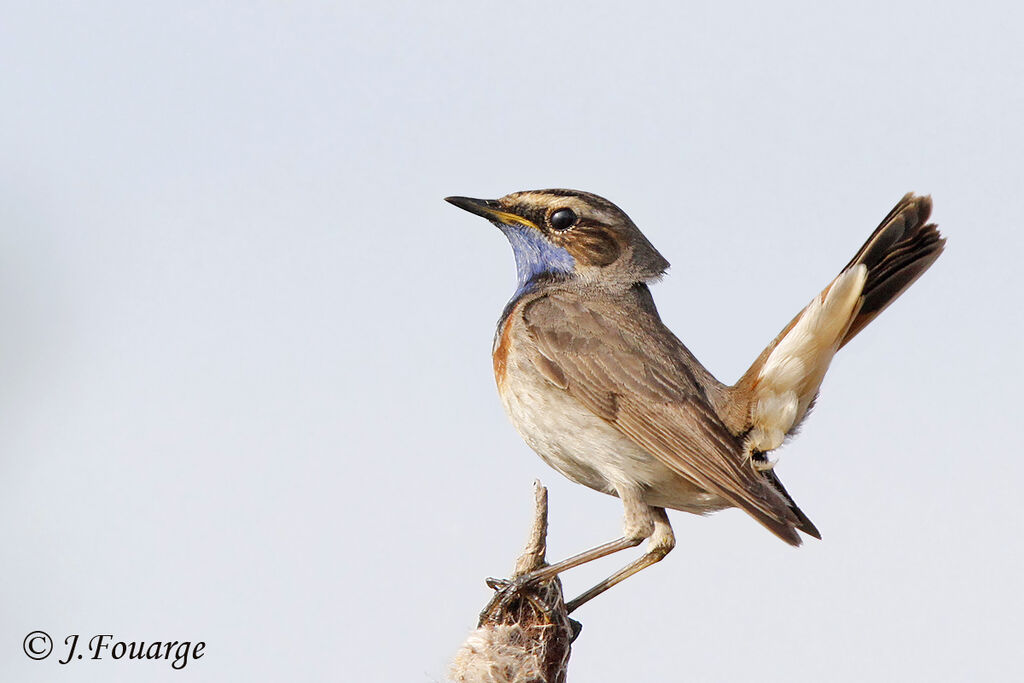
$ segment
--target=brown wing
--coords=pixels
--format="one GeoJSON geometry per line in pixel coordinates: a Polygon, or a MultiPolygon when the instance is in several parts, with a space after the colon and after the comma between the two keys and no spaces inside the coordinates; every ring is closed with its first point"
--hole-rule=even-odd
{"type": "Polygon", "coordinates": [[[570,292],[552,292],[524,306],[523,317],[538,350],[533,362],[541,372],[594,412],[686,479],[740,507],[785,541],[798,546],[801,541],[794,528],[806,527],[789,498],[755,469],[746,458],[742,438],[731,433],[718,416],[698,379],[709,375],[661,323],[645,289],[619,298],[583,297],[570,292]]]}

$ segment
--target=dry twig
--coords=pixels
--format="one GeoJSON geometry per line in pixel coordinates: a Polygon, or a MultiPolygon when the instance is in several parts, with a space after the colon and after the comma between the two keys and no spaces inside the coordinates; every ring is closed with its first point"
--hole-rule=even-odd
{"type": "Polygon", "coordinates": [[[453,660],[448,679],[454,683],[564,683],[573,640],[580,626],[568,617],[560,582],[557,577],[549,581],[525,585],[515,580],[545,565],[547,522],[547,490],[537,480],[534,484],[535,512],[529,539],[522,554],[517,560],[512,579],[508,581],[489,579],[488,584],[497,591],[481,614],[477,629],[470,633],[453,660]]]}

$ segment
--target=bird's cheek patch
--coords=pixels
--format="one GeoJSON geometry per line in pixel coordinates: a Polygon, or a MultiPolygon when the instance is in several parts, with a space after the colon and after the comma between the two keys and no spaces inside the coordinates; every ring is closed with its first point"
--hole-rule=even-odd
{"type": "Polygon", "coordinates": [[[599,267],[607,266],[615,262],[622,253],[623,249],[615,235],[603,226],[592,225],[583,222],[565,234],[563,241],[565,248],[579,263],[599,267]]]}

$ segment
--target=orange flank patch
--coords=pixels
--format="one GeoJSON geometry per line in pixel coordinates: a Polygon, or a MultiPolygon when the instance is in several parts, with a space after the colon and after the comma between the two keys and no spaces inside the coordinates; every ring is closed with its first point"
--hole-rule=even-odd
{"type": "Polygon", "coordinates": [[[508,355],[511,345],[511,325],[508,319],[503,324],[498,343],[493,350],[492,357],[494,373],[497,385],[502,389],[505,382],[507,367],[506,369],[508,355]]]}

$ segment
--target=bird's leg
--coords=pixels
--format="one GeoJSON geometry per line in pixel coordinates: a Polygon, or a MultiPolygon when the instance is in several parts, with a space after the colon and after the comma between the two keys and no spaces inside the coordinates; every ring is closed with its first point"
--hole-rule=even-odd
{"type": "Polygon", "coordinates": [[[647,552],[642,556],[619,571],[567,603],[567,612],[571,613],[583,604],[604,592],[629,577],[647,567],[658,562],[670,552],[675,547],[675,539],[666,513],[663,508],[651,508],[654,518],[654,530],[650,537],[647,552]]]}
{"type": "Polygon", "coordinates": [[[646,539],[650,539],[647,553],[567,604],[569,612],[643,569],[661,560],[676,544],[665,510],[647,505],[642,501],[638,490],[623,487],[616,490],[624,504],[624,534],[622,538],[606,543],[554,564],[533,571],[510,580],[488,580],[488,586],[506,595],[503,599],[510,599],[524,586],[538,582],[551,580],[560,573],[583,564],[638,545],[646,539]]]}
{"type": "MultiPolygon", "coordinates": [[[[630,535],[627,529],[627,536],[593,548],[554,564],[508,579],[487,578],[487,585],[498,593],[492,603],[503,609],[514,599],[522,595],[525,587],[554,579],[559,573],[625,549],[637,546],[650,534],[642,535],[630,535]]],[[[490,605],[485,612],[491,609],[490,605]]]]}
{"type": "Polygon", "coordinates": [[[530,573],[522,577],[526,581],[541,581],[550,579],[564,571],[638,545],[643,541],[644,537],[636,538],[622,537],[622,538],[600,545],[561,561],[530,573]]]}
{"type": "Polygon", "coordinates": [[[638,545],[657,532],[660,518],[664,520],[671,548],[674,541],[664,510],[646,505],[640,498],[640,492],[631,488],[620,487],[616,490],[625,507],[624,522],[624,534],[622,538],[600,545],[559,562],[536,570],[522,577],[521,580],[529,582],[549,580],[564,571],[638,545]]]}

